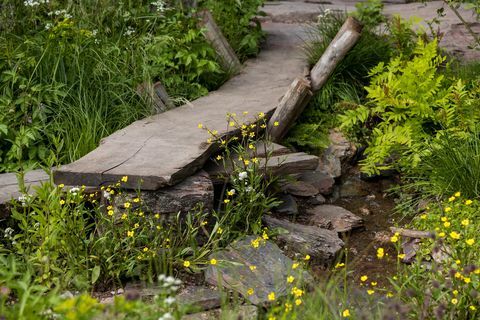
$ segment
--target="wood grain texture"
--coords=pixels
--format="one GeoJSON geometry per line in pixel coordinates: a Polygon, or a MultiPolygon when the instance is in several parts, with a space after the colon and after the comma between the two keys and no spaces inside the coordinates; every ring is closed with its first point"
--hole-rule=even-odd
{"type": "Polygon", "coordinates": [[[303,78],[296,78],[292,83],[276,109],[268,124],[268,129],[269,135],[273,141],[278,142],[282,140],[310,100],[312,95],[310,88],[310,82],[303,78]]]}
{"type": "Polygon", "coordinates": [[[144,190],[155,190],[165,186],[176,184],[200,169],[218,146],[206,142],[210,135],[204,130],[198,129],[197,124],[201,123],[212,130],[218,130],[218,136],[223,137],[236,133],[227,125],[226,113],[236,113],[240,116],[244,110],[250,112],[242,120],[247,123],[253,123],[257,113],[272,114],[279,100],[287,90],[293,79],[302,72],[305,65],[301,49],[303,30],[300,26],[276,24],[268,24],[263,27],[267,34],[267,44],[257,58],[248,61],[240,74],[230,80],[218,90],[183,106],[135,122],[123,129],[102,140],[99,147],[82,158],[70,164],[63,166],[53,173],[56,184],[97,186],[116,182],[124,176],[128,176],[127,188],[140,188],[144,190]]]}
{"type": "Polygon", "coordinates": [[[241,64],[235,52],[231,47],[227,40],[222,33],[209,10],[205,9],[197,13],[197,16],[200,17],[200,27],[204,29],[204,34],[207,40],[215,49],[220,59],[223,68],[227,71],[236,74],[241,68],[241,64]]]}
{"type": "Polygon", "coordinates": [[[345,56],[348,52],[356,43],[359,39],[361,35],[362,26],[354,17],[348,17],[335,37],[329,45],[320,59],[315,65],[311,71],[310,76],[311,74],[312,90],[315,92],[319,90],[325,83],[338,64],[345,56]]]}

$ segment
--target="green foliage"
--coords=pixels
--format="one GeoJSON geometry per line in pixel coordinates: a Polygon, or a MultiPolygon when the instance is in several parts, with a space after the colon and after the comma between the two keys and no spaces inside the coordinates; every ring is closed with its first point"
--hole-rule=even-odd
{"type": "Polygon", "coordinates": [[[263,5],[264,0],[225,0],[221,1],[215,0],[203,0],[201,3],[206,7],[210,9],[215,20],[219,25],[223,33],[232,47],[237,53],[241,61],[245,60],[249,56],[256,55],[259,50],[259,42],[263,37],[260,22],[254,19],[259,13],[259,7],[263,5]]]}
{"type": "Polygon", "coordinates": [[[366,159],[362,161],[362,170],[368,173],[376,173],[381,170],[393,168],[406,171],[416,167],[421,160],[426,144],[434,138],[441,139],[443,133],[449,132],[460,135],[471,130],[480,116],[479,112],[475,107],[475,93],[469,92],[462,80],[448,80],[437,71],[446,59],[438,54],[436,41],[426,44],[420,40],[411,59],[406,59],[401,56],[393,58],[387,66],[381,63],[371,71],[371,83],[367,88],[369,102],[354,109],[345,111],[340,117],[341,128],[352,131],[361,126],[366,126],[370,131],[365,139],[369,142],[365,153],[366,159]]]}
{"type": "Polygon", "coordinates": [[[368,1],[360,2],[356,3],[355,6],[356,10],[353,15],[363,23],[365,27],[369,28],[373,28],[377,27],[380,23],[386,22],[386,18],[383,16],[382,11],[384,6],[382,0],[366,0],[368,1]]]}
{"type": "MultiPolygon", "coordinates": [[[[360,103],[366,94],[364,86],[368,84],[368,71],[382,61],[388,61],[391,51],[389,42],[384,35],[377,35],[372,29],[365,29],[359,41],[339,64],[327,82],[313,98],[286,139],[286,143],[309,150],[318,150],[328,145],[328,131],[339,124],[335,114],[348,107],[351,102],[360,103]]],[[[337,33],[347,17],[345,13],[327,12],[319,20],[318,24],[310,30],[310,39],[305,48],[309,63],[312,65],[316,63],[337,33]]]]}
{"type": "MultiPolygon", "coordinates": [[[[175,7],[173,2],[155,1],[125,1],[97,0],[74,2],[62,0],[44,2],[2,1],[0,13],[0,126],[0,172],[37,167],[45,162],[49,150],[57,148],[60,163],[74,161],[96,147],[102,138],[140,118],[150,115],[153,111],[149,100],[137,93],[137,88],[141,83],[161,81],[173,99],[179,102],[196,99],[222,84],[229,75],[218,66],[216,54],[207,42],[197,24],[197,18],[189,12],[175,7]]],[[[260,0],[244,2],[233,1],[229,2],[206,1],[205,5],[213,10],[221,28],[227,30],[227,36],[242,57],[256,53],[262,33],[259,24],[251,28],[250,21],[257,12],[260,0]]]]}
{"type": "Polygon", "coordinates": [[[477,319],[480,307],[478,293],[480,289],[480,250],[478,238],[480,203],[476,200],[465,199],[460,192],[451,196],[448,200],[437,203],[432,203],[423,214],[416,217],[412,224],[415,229],[430,231],[436,234],[435,238],[422,239],[417,255],[417,262],[411,266],[402,269],[394,283],[395,287],[398,292],[397,296],[410,306],[409,318],[414,319],[421,317],[431,319],[477,319]],[[432,262],[432,255],[436,254],[437,260],[432,262]],[[425,268],[425,261],[430,264],[430,268],[425,268]]]}

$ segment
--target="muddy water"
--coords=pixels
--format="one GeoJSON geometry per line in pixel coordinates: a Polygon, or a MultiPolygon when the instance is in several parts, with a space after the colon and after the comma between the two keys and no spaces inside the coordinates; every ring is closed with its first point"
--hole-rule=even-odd
{"type": "MultiPolygon", "coordinates": [[[[376,282],[379,288],[389,286],[388,277],[392,277],[396,272],[398,264],[396,247],[390,241],[391,232],[389,228],[403,222],[400,215],[394,212],[395,198],[386,192],[397,183],[394,178],[371,181],[361,181],[358,168],[352,168],[343,180],[336,186],[333,194],[327,203],[342,207],[363,218],[365,228],[353,230],[350,234],[343,234],[342,237],[345,242],[345,252],[338,262],[346,262],[349,280],[357,285],[361,283],[360,276],[368,275],[367,283],[376,282]],[[381,260],[377,256],[377,251],[380,247],[384,249],[385,255],[381,260]]],[[[329,271],[319,266],[312,266],[316,275],[322,278],[331,275],[329,271]]]]}

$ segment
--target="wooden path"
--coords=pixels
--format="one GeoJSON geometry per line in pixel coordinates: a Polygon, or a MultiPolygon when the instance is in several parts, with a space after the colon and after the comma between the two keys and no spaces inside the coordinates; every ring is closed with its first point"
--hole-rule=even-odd
{"type": "Polygon", "coordinates": [[[303,33],[300,25],[268,23],[263,26],[267,34],[267,44],[257,58],[247,62],[241,73],[224,84],[220,89],[181,107],[138,121],[102,140],[99,147],[74,163],[63,166],[54,172],[54,179],[56,184],[97,186],[117,182],[124,176],[128,176],[127,188],[140,188],[144,190],[156,190],[162,187],[176,184],[194,173],[202,167],[217,147],[206,142],[210,135],[205,131],[197,128],[198,122],[212,130],[218,130],[220,137],[232,134],[227,125],[226,113],[236,113],[240,115],[245,111],[249,111],[244,121],[253,123],[255,115],[261,112],[271,114],[295,77],[302,75],[306,65],[302,56],[301,46],[303,33]]]}

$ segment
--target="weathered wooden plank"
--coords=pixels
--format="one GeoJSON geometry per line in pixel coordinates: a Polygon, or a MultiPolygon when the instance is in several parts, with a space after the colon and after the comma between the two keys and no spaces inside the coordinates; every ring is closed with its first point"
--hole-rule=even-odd
{"type": "Polygon", "coordinates": [[[137,89],[137,93],[141,96],[147,99],[153,106],[156,112],[157,113],[161,113],[173,108],[174,105],[169,96],[164,86],[160,82],[152,83],[147,82],[139,85],[137,89]]]}
{"type": "Polygon", "coordinates": [[[201,168],[217,148],[216,144],[208,144],[207,139],[211,136],[204,130],[198,129],[197,124],[201,123],[212,130],[218,130],[218,136],[223,137],[236,133],[227,124],[225,117],[227,113],[235,113],[241,117],[243,111],[250,112],[242,120],[247,123],[253,123],[257,113],[271,114],[293,79],[302,72],[305,63],[301,57],[302,53],[301,48],[303,31],[300,26],[270,24],[264,28],[267,32],[268,45],[257,58],[247,62],[241,74],[231,79],[218,90],[183,106],[135,122],[123,129],[102,140],[99,147],[74,163],[61,167],[53,173],[56,184],[98,186],[120,180],[124,176],[128,176],[127,188],[140,188],[144,190],[153,190],[178,183],[201,168]]]}
{"type": "MultiPolygon", "coordinates": [[[[5,173],[0,175],[0,217],[4,217],[8,215],[8,203],[13,199],[18,199],[22,194],[19,189],[17,177],[15,173],[5,173]]],[[[31,190],[33,187],[41,185],[41,183],[49,180],[49,176],[45,171],[41,170],[33,170],[26,173],[24,178],[26,187],[31,190]]]]}
{"type": "MultiPolygon", "coordinates": [[[[267,162],[265,158],[259,158],[259,168],[264,169],[269,173],[276,176],[281,175],[293,174],[311,170],[314,170],[318,164],[318,157],[304,153],[292,153],[290,154],[284,154],[270,157],[267,162]]],[[[221,164],[218,164],[212,161],[207,164],[204,169],[208,173],[214,184],[223,183],[229,177],[233,170],[231,164],[227,163],[225,167],[221,164]]]]}
{"type": "Polygon", "coordinates": [[[231,47],[227,40],[222,33],[209,10],[206,9],[199,12],[197,16],[201,19],[199,23],[204,30],[204,34],[207,40],[215,49],[217,53],[220,58],[220,61],[225,70],[233,73],[237,73],[241,68],[241,64],[235,52],[231,47]]]}

